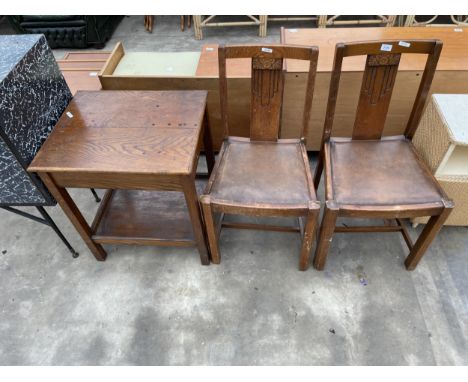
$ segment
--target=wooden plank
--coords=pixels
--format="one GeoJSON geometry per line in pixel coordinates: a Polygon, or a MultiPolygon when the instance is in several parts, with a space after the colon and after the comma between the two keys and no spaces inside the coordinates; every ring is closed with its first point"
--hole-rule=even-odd
{"type": "Polygon", "coordinates": [[[111,75],[114,71],[118,64],[120,60],[124,55],[125,54],[123,46],[121,42],[118,42],[108,58],[105,64],[100,73],[100,75],[111,75]]]}
{"type": "Polygon", "coordinates": [[[54,172],[53,179],[58,186],[66,188],[90,188],[109,189],[113,188],[117,185],[122,189],[156,190],[157,189],[163,191],[178,190],[182,190],[178,177],[173,175],[166,175],[148,176],[148,174],[132,174],[130,177],[128,173],[112,174],[110,177],[108,173],[94,173],[74,171],[75,172],[54,172]]]}
{"type": "MultiPolygon", "coordinates": [[[[218,79],[209,77],[204,78],[186,77],[173,78],[159,77],[121,77],[102,75],[100,79],[103,89],[114,90],[204,90],[208,91],[207,105],[208,115],[214,150],[219,150],[223,137],[221,122],[218,79]]],[[[230,97],[230,103],[229,124],[232,135],[242,136],[246,137],[249,133],[250,115],[250,78],[230,78],[228,81],[228,89],[230,97]]]]}
{"type": "Polygon", "coordinates": [[[58,65],[61,70],[72,70],[95,71],[100,71],[104,65],[106,61],[98,61],[66,60],[57,60],[58,65]]]}
{"type": "Polygon", "coordinates": [[[62,73],[73,95],[74,95],[80,90],[101,90],[101,84],[97,75],[97,71],[93,70],[93,71],[80,70],[78,71],[62,70],[62,73]]]}
{"type": "MultiPolygon", "coordinates": [[[[336,43],[341,42],[380,40],[432,39],[437,38],[443,41],[444,45],[437,69],[439,71],[463,71],[468,70],[468,40],[465,36],[468,30],[458,27],[436,27],[432,28],[420,27],[404,27],[386,28],[377,27],[373,28],[338,28],[314,29],[310,28],[298,29],[285,29],[282,42],[288,44],[311,45],[318,45],[320,50],[318,66],[318,72],[330,72],[332,68],[335,47],[336,43]]],[[[400,65],[400,70],[407,70],[411,71],[423,69],[426,57],[422,55],[403,55],[400,65]]],[[[365,57],[350,57],[343,61],[343,71],[362,71],[365,64],[365,57]]],[[[288,72],[306,72],[307,64],[301,61],[287,60],[286,67],[288,72]]]]}
{"type": "Polygon", "coordinates": [[[63,56],[62,60],[100,60],[104,62],[107,60],[111,53],[111,51],[79,51],[77,52],[68,52],[63,56]]]}
{"type": "Polygon", "coordinates": [[[101,91],[97,92],[80,92],[72,100],[50,135],[37,154],[30,167],[36,171],[59,172],[90,172],[104,174],[136,174],[164,175],[192,174],[193,163],[198,155],[197,146],[202,129],[206,100],[206,91],[189,92],[185,91],[176,92],[118,91],[101,91]]]}
{"type": "Polygon", "coordinates": [[[64,77],[73,95],[80,90],[101,90],[101,85],[98,76],[99,71],[100,71],[112,52],[91,52],[70,52],[66,53],[63,59],[57,61],[64,77]]]}
{"type": "MultiPolygon", "coordinates": [[[[390,103],[388,115],[383,132],[384,136],[403,134],[407,123],[420,81],[422,71],[403,71],[398,73],[392,98],[390,103]]],[[[333,136],[350,137],[355,118],[363,72],[344,72],[341,77],[340,89],[333,126],[333,136]]],[[[297,137],[300,133],[303,102],[305,93],[306,73],[286,73],[285,82],[281,137],[286,138],[297,137]]],[[[323,130],[330,77],[330,73],[317,73],[314,98],[307,140],[307,149],[317,151],[320,147],[320,142],[323,130]]],[[[431,93],[445,93],[462,94],[467,92],[468,86],[468,71],[437,71],[432,84],[431,93]]]]}
{"type": "Polygon", "coordinates": [[[96,226],[92,237],[95,242],[102,243],[116,243],[152,245],[178,245],[193,246],[195,242],[192,227],[183,194],[179,192],[140,191],[130,190],[115,190],[99,222],[96,226]]]}
{"type": "MultiPolygon", "coordinates": [[[[203,46],[195,77],[219,77],[218,52],[218,44],[208,44],[203,46]]],[[[243,58],[241,59],[232,59],[227,62],[226,74],[228,78],[244,78],[242,77],[250,78],[251,74],[251,60],[247,58],[243,58]]]]}

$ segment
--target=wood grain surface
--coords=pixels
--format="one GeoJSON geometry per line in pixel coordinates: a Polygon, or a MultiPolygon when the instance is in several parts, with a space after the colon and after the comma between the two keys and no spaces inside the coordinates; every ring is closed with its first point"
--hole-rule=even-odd
{"type": "Polygon", "coordinates": [[[30,166],[30,170],[40,172],[78,172],[148,174],[191,174],[194,161],[197,157],[197,144],[201,130],[206,100],[206,92],[150,92],[101,91],[97,92],[78,92],[30,166]]]}
{"type": "MultiPolygon", "coordinates": [[[[219,77],[218,52],[218,44],[207,44],[202,47],[202,50],[196,73],[197,77],[219,77]]],[[[248,58],[241,58],[239,59],[232,59],[227,62],[227,78],[249,78],[251,75],[251,60],[248,58]]]]}
{"type": "MultiPolygon", "coordinates": [[[[408,39],[441,39],[444,45],[438,65],[438,71],[452,70],[457,71],[468,71],[468,40],[466,36],[468,29],[457,27],[399,27],[389,28],[374,27],[370,28],[336,28],[314,29],[310,28],[298,29],[284,29],[282,36],[282,43],[305,45],[318,45],[319,51],[318,72],[330,72],[332,68],[336,42],[348,42],[378,40],[399,40],[404,41],[408,39]]],[[[420,55],[412,55],[402,58],[400,65],[400,70],[420,70],[424,68],[425,57],[420,55]]],[[[343,62],[343,71],[362,71],[365,64],[365,57],[349,57],[343,62]]],[[[286,67],[288,72],[303,72],[307,70],[307,64],[300,61],[287,60],[286,67]]]]}
{"type": "Polygon", "coordinates": [[[75,95],[78,90],[101,90],[101,85],[98,76],[99,72],[104,66],[111,53],[108,51],[96,52],[92,51],[86,52],[67,52],[62,59],[57,61],[64,77],[73,95],[75,95]]]}

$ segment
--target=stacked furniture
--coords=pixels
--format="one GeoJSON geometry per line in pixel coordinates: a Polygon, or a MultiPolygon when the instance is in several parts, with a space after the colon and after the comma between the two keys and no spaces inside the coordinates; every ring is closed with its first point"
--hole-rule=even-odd
{"type": "Polygon", "coordinates": [[[42,206],[54,206],[56,202],[39,178],[34,174],[27,173],[26,169],[50,133],[71,99],[72,95],[59,69],[43,35],[19,35],[15,36],[0,36],[0,99],[0,207],[4,209],[30,218],[50,226],[55,230],[73,254],[77,254],[63,236],[42,206]],[[36,206],[43,219],[15,208],[15,206],[36,206]]]}
{"type": "Polygon", "coordinates": [[[65,80],[73,95],[75,95],[78,90],[101,90],[101,85],[98,76],[99,71],[101,70],[109,56],[111,52],[103,51],[78,51],[76,52],[69,52],[65,54],[63,58],[57,61],[57,63],[65,79],[65,80]]]}
{"type": "Polygon", "coordinates": [[[99,16],[51,15],[25,15],[21,16],[8,16],[9,21],[17,32],[23,34],[44,34],[51,48],[85,48],[90,47],[99,48],[103,48],[106,42],[111,36],[123,16],[99,16]]]}
{"type": "MultiPolygon", "coordinates": [[[[433,94],[431,99],[424,113],[413,141],[416,148],[449,197],[455,202],[455,209],[444,224],[448,225],[468,226],[468,220],[468,94],[433,94]]],[[[415,218],[413,223],[425,223],[427,218],[415,218]]]]}

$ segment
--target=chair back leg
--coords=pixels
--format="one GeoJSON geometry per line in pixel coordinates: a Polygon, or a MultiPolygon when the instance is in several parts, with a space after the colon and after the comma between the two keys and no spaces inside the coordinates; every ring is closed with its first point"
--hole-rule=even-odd
{"type": "Polygon", "coordinates": [[[304,271],[308,269],[309,265],[310,253],[314,240],[314,236],[315,230],[317,226],[320,207],[318,204],[315,204],[309,208],[309,212],[306,218],[306,221],[304,229],[303,238],[300,257],[299,266],[299,270],[304,271]]]}

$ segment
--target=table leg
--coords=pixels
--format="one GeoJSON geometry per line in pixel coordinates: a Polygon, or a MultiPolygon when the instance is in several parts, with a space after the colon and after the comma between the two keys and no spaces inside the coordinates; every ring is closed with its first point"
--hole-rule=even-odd
{"type": "Polygon", "coordinates": [[[215,158],[213,149],[212,138],[209,122],[208,113],[209,112],[205,111],[204,118],[203,141],[205,154],[208,170],[208,176],[210,176],[215,164],[215,158]]]}
{"type": "Polygon", "coordinates": [[[209,265],[210,261],[209,260],[208,252],[205,241],[205,237],[202,223],[200,207],[198,201],[198,195],[195,186],[195,181],[191,178],[187,177],[182,180],[183,190],[190,217],[195,239],[200,256],[201,262],[204,265],[209,265]]]}
{"type": "Polygon", "coordinates": [[[98,261],[104,261],[107,255],[103,247],[92,240],[92,232],[90,227],[82,215],[65,188],[57,186],[49,173],[40,173],[39,175],[51,193],[57,201],[82,238],[90,250],[98,261]]]}

